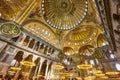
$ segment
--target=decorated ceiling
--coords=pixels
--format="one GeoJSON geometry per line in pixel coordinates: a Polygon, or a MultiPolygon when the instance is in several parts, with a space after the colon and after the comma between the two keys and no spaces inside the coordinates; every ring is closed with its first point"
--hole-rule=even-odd
{"type": "Polygon", "coordinates": [[[81,47],[86,45],[90,45],[94,47],[95,48],[100,47],[103,45],[107,44],[107,41],[104,36],[104,31],[102,28],[102,24],[99,15],[97,11],[96,4],[95,6],[94,0],[0,0],[0,18],[7,20],[13,21],[21,25],[23,29],[24,29],[40,38],[59,49],[63,50],[65,48],[63,47],[68,47],[72,48],[75,53],[78,53],[81,47]]]}

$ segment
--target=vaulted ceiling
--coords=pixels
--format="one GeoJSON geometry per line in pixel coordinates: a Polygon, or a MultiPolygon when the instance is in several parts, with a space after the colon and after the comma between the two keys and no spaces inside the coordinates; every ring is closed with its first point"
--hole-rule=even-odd
{"type": "Polygon", "coordinates": [[[103,43],[106,43],[105,40],[101,41],[103,37],[99,37],[99,35],[103,35],[104,34],[104,30],[102,28],[102,24],[99,15],[97,11],[96,4],[95,6],[94,0],[79,0],[81,1],[75,0],[62,0],[60,1],[58,0],[59,4],[58,6],[57,3],[57,2],[50,0],[37,0],[36,2],[33,0],[19,0],[21,1],[15,0],[0,0],[0,17],[7,20],[12,20],[18,23],[18,24],[22,24],[23,28],[27,30],[38,37],[39,37],[52,45],[62,50],[63,48],[68,46],[72,48],[77,53],[79,48],[84,45],[91,45],[95,47],[96,48],[102,46],[103,43]],[[29,6],[33,4],[31,3],[36,4],[35,7],[31,8],[31,10],[29,10],[30,8],[29,6]],[[29,13],[28,13],[23,10],[28,10],[29,13]],[[19,17],[23,14],[23,18],[19,17]],[[99,46],[98,44],[99,42],[99,46]]]}

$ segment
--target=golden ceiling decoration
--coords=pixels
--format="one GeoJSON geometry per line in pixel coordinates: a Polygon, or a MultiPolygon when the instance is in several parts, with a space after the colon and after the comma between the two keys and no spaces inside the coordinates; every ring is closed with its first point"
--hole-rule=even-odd
{"type": "Polygon", "coordinates": [[[107,40],[103,34],[102,33],[100,34],[99,35],[97,39],[97,46],[100,47],[104,46],[104,45],[108,44],[107,40]]]}
{"type": "MultiPolygon", "coordinates": [[[[89,45],[93,45],[95,48],[97,43],[96,44],[96,40],[98,35],[100,34],[101,30],[98,25],[82,25],[80,26],[79,27],[75,29],[70,31],[64,38],[62,46],[65,47],[63,46],[68,46],[72,47],[75,51],[78,51],[78,49],[82,46],[86,44],[89,45]]],[[[75,52],[77,53],[79,52],[75,52]]]]}
{"type": "Polygon", "coordinates": [[[67,30],[75,28],[84,20],[87,14],[88,8],[88,0],[42,0],[42,13],[45,20],[49,25],[57,29],[63,30],[67,30]]]}
{"type": "Polygon", "coordinates": [[[23,23],[24,29],[25,29],[30,32],[37,36],[38,37],[44,40],[52,45],[56,46],[55,47],[59,48],[58,43],[59,45],[58,38],[57,40],[56,35],[52,29],[48,26],[42,22],[37,20],[28,20],[28,21],[23,23]]]}
{"type": "Polygon", "coordinates": [[[78,42],[83,43],[84,41],[84,45],[85,44],[89,42],[95,38],[97,36],[98,32],[98,26],[96,25],[97,26],[93,25],[81,25],[83,26],[79,26],[79,28],[77,28],[69,32],[66,37],[66,40],[72,42],[76,42],[77,43],[78,42]]]}
{"type": "Polygon", "coordinates": [[[79,48],[79,52],[77,52],[81,55],[85,55],[89,56],[93,54],[94,51],[94,47],[91,45],[85,45],[79,48]]]}
{"type": "Polygon", "coordinates": [[[15,18],[17,16],[18,12],[19,12],[25,7],[28,2],[29,1],[31,0],[0,0],[0,12],[1,16],[0,17],[4,19],[10,20],[15,18]]]}
{"type": "Polygon", "coordinates": [[[69,56],[70,55],[74,55],[75,54],[74,50],[70,47],[65,47],[64,46],[63,51],[64,54],[69,56]]]}

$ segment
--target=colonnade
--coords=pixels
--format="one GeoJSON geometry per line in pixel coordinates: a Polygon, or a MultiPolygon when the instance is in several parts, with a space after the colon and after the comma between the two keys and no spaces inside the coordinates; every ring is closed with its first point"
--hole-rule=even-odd
{"type": "Polygon", "coordinates": [[[18,51],[18,52],[14,58],[14,61],[15,59],[18,63],[19,64],[15,64],[14,67],[16,66],[17,67],[21,68],[21,71],[17,71],[15,74],[15,75],[14,79],[18,79],[20,74],[20,72],[24,72],[27,71],[25,72],[29,74],[27,75],[25,75],[24,78],[26,80],[26,79],[31,80],[29,79],[37,80],[35,79],[40,80],[42,78],[48,80],[50,70],[51,70],[52,63],[54,63],[54,62],[49,60],[42,57],[38,57],[33,61],[32,59],[32,62],[36,63],[35,64],[35,66],[29,66],[29,68],[27,68],[19,63],[22,61],[26,60],[28,59],[26,58],[31,59],[27,57],[32,56],[31,60],[33,57],[33,55],[31,54],[27,55],[29,56],[24,57],[25,53],[21,51],[18,51]]]}
{"type": "MultiPolygon", "coordinates": [[[[50,58],[53,56],[54,57],[56,56],[56,52],[59,52],[57,49],[52,46],[52,45],[48,44],[47,43],[41,40],[36,38],[35,36],[32,36],[30,34],[27,34],[24,32],[22,30],[21,34],[18,37],[15,38],[11,38],[11,39],[10,38],[8,42],[10,41],[10,42],[13,42],[11,44],[8,43],[4,49],[3,51],[5,51],[4,54],[9,54],[9,56],[12,56],[12,58],[11,57],[9,62],[17,60],[16,61],[14,65],[10,65],[10,67],[9,67],[10,68],[11,66],[14,66],[15,67],[15,66],[21,68],[22,69],[25,66],[20,64],[21,61],[24,61],[26,57],[30,56],[31,54],[33,57],[32,57],[32,62],[34,62],[36,65],[32,67],[29,67],[27,71],[30,74],[27,76],[27,78],[29,80],[30,78],[34,78],[34,80],[36,80],[37,77],[37,80],[42,80],[40,78],[45,78],[46,80],[49,79],[49,77],[51,73],[51,67],[53,62],[54,63],[55,62],[49,59],[50,58]],[[12,47],[13,48],[14,48],[12,51],[12,54],[7,53],[9,52],[9,49],[12,47]],[[22,48],[28,49],[27,50],[24,50],[22,48]],[[45,55],[44,56],[41,56],[39,54],[45,55]],[[38,58],[40,58],[40,60],[37,61],[38,58]],[[15,44],[16,46],[12,45],[11,44],[15,44]],[[36,54],[34,54],[34,52],[37,53],[37,55],[36,54]],[[37,56],[37,58],[33,56],[37,56]],[[19,47],[16,47],[18,45],[19,47]],[[30,50],[30,51],[27,51],[27,50],[30,50]],[[42,77],[39,76],[42,75],[42,77]],[[46,57],[48,56],[49,58],[46,57]],[[20,49],[19,47],[21,47],[20,49]],[[45,58],[44,56],[46,56],[45,58]],[[36,61],[38,62],[36,63],[36,61]],[[16,62],[18,63],[16,64],[16,62]],[[13,51],[13,50],[15,50],[13,51]],[[32,52],[31,51],[32,51],[32,52]],[[32,52],[33,52],[33,53],[32,52]]],[[[15,72],[15,76],[14,76],[15,80],[17,80],[18,77],[19,77],[20,73],[22,72],[22,70],[18,71],[15,72]]],[[[5,57],[5,60],[7,60],[7,57],[5,57]]],[[[8,69],[8,73],[9,73],[9,69],[8,69]]],[[[7,40],[5,42],[7,42],[7,40]]],[[[25,79],[26,80],[26,78],[25,79]]],[[[4,56],[4,55],[3,55],[4,56]]],[[[10,64],[10,63],[9,63],[10,64]]]]}
{"type": "Polygon", "coordinates": [[[34,51],[39,52],[37,53],[42,53],[46,55],[50,55],[54,54],[55,50],[54,48],[45,43],[40,41],[41,40],[37,40],[33,38],[28,35],[22,33],[19,37],[11,39],[14,41],[17,43],[19,43],[17,44],[28,48],[33,50],[34,51]]]}

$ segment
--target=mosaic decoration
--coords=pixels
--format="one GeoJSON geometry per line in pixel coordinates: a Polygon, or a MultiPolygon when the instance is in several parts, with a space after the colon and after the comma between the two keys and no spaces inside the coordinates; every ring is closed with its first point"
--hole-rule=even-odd
{"type": "Polygon", "coordinates": [[[88,1],[86,0],[42,0],[42,13],[45,20],[49,25],[57,29],[64,30],[69,30],[77,27],[85,18],[87,14],[88,10],[88,1]]]}

